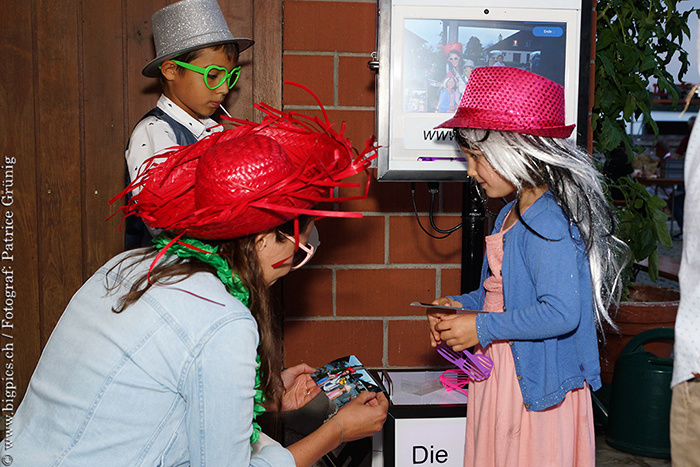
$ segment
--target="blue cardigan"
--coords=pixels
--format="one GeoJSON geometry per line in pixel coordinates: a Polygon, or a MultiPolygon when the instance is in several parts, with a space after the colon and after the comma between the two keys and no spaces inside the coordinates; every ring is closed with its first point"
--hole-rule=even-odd
{"type": "MultiPolygon", "coordinates": [[[[597,339],[588,259],[577,227],[568,221],[550,192],[546,192],[522,214],[525,222],[548,241],[529,231],[520,221],[504,234],[504,255],[502,268],[505,311],[501,313],[482,313],[477,316],[477,333],[481,345],[485,347],[495,340],[507,340],[511,346],[516,371],[526,410],[540,411],[559,403],[568,391],[583,387],[586,380],[594,391],[601,386],[597,339]]],[[[485,291],[482,283],[490,274],[486,258],[483,259],[480,288],[468,294],[452,297],[468,309],[483,310],[485,291]]],[[[506,216],[513,206],[511,202],[502,209],[495,223],[494,232],[499,232],[506,216]]]]}

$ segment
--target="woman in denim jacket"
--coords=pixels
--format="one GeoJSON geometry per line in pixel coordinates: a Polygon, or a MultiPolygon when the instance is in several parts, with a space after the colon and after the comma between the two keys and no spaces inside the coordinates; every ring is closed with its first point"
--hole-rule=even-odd
{"type": "Polygon", "coordinates": [[[468,175],[475,179],[489,198],[500,198],[515,194],[515,200],[505,206],[498,217],[492,235],[487,237],[480,289],[465,295],[437,299],[434,303],[478,311],[429,315],[431,344],[445,343],[457,351],[476,346],[474,352],[486,354],[494,361],[490,376],[482,381],[470,381],[464,466],[595,466],[595,438],[590,391],[601,387],[596,325],[609,320],[607,306],[619,299],[621,266],[627,258],[627,247],[613,235],[614,222],[597,172],[588,155],[567,141],[574,125],[564,125],[564,95],[562,86],[528,71],[507,67],[482,67],[473,71],[463,98],[454,117],[439,127],[455,128],[455,135],[468,161],[468,175]]]}
{"type": "Polygon", "coordinates": [[[99,269],[73,297],[46,346],[23,401],[14,418],[10,444],[3,443],[2,455],[16,466],[308,466],[341,443],[369,436],[381,428],[389,405],[385,395],[363,392],[307,437],[286,449],[266,437],[253,419],[265,410],[293,410],[304,405],[321,392],[309,375],[316,370],[304,364],[282,371],[279,326],[274,321],[268,287],[307,261],[313,252],[313,219],[327,215],[346,216],[352,213],[316,211],[311,208],[320,200],[335,201],[331,194],[342,178],[365,171],[372,157],[355,157],[349,141],[330,128],[330,123],[296,118],[271,109],[262,125],[247,122],[170,153],[166,161],[153,165],[124,192],[139,186],[140,190],[123,209],[127,215],[136,215],[165,232],[153,239],[155,247],[124,252],[99,269]]]}

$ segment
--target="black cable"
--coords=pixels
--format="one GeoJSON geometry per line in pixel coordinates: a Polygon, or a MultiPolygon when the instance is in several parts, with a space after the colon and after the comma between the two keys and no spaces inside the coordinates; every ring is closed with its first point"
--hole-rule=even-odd
{"type": "Polygon", "coordinates": [[[427,231],[422,224],[419,218],[415,197],[415,182],[411,182],[411,197],[415,216],[419,226],[420,226],[421,230],[429,236],[436,239],[442,239],[446,238],[454,232],[462,227],[462,223],[448,230],[439,229],[434,222],[434,208],[435,196],[439,191],[437,182],[429,182],[428,185],[429,189],[428,190],[431,195],[431,200],[430,205],[429,216],[431,227],[438,232],[445,235],[441,236],[437,236],[427,231]]]}

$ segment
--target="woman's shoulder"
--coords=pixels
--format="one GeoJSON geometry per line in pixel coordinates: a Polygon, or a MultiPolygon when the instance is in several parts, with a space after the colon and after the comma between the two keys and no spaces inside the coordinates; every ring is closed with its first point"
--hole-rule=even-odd
{"type": "Polygon", "coordinates": [[[229,293],[226,287],[214,273],[200,271],[170,286],[151,287],[150,293],[157,299],[173,303],[184,310],[193,309],[204,309],[209,313],[220,315],[236,314],[245,317],[250,316],[250,311],[241,301],[229,293]]]}
{"type": "MultiPolygon", "coordinates": [[[[197,321],[199,327],[222,320],[253,319],[249,309],[239,300],[230,294],[219,278],[210,272],[200,271],[173,283],[151,286],[139,301],[161,314],[170,316],[179,321],[184,322],[197,321]]],[[[137,280],[146,276],[154,260],[152,255],[144,256],[139,250],[120,254],[108,261],[98,272],[105,276],[107,281],[119,284],[118,294],[127,292],[137,280]]],[[[175,257],[166,257],[158,261],[174,261],[175,257]]],[[[140,306],[137,301],[131,306],[140,306]]]]}
{"type": "Polygon", "coordinates": [[[249,309],[239,300],[230,294],[222,282],[214,274],[206,272],[198,272],[180,282],[166,286],[152,287],[143,297],[156,312],[160,314],[177,335],[186,340],[196,344],[202,344],[222,333],[236,340],[247,341],[251,339],[257,341],[257,324],[249,309]]]}

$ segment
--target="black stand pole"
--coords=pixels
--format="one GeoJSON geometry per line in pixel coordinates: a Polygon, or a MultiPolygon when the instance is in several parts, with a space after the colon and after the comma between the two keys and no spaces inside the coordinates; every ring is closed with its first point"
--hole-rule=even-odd
{"type": "Polygon", "coordinates": [[[481,198],[475,181],[471,178],[463,185],[462,240],[461,294],[467,293],[477,289],[480,284],[480,275],[484,252],[485,205],[481,198]]]}

